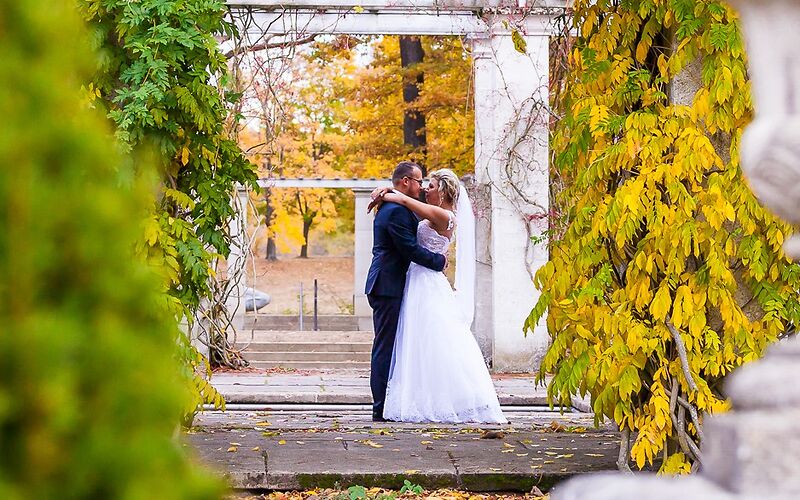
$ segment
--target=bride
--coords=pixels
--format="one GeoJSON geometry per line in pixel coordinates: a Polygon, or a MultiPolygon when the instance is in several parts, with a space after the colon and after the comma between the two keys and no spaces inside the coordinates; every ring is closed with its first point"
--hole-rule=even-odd
{"type": "Polygon", "coordinates": [[[417,242],[428,250],[446,255],[456,232],[456,292],[452,289],[445,275],[411,262],[408,270],[391,364],[383,416],[389,420],[408,422],[459,422],[506,423],[489,373],[478,345],[470,330],[474,311],[474,216],[466,191],[453,171],[442,169],[430,174],[430,183],[426,191],[427,204],[385,187],[373,192],[373,199],[403,204],[422,219],[417,228],[417,242]]]}

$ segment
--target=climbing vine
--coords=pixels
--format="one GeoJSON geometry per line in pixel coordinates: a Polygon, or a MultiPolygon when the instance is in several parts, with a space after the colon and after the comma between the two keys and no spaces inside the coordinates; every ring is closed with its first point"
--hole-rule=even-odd
{"type": "MultiPolygon", "coordinates": [[[[214,261],[231,253],[229,224],[235,212],[231,202],[237,183],[255,188],[256,177],[252,166],[226,131],[228,107],[238,96],[224,90],[228,82],[226,62],[214,35],[235,36],[235,27],[225,20],[226,9],[223,0],[81,0],[80,5],[92,32],[99,63],[95,76],[88,88],[95,104],[103,108],[114,125],[118,142],[132,157],[144,150],[154,153],[161,161],[161,180],[156,202],[144,228],[140,250],[160,272],[169,308],[176,317],[191,321],[204,298],[211,298],[214,261]]],[[[192,372],[205,361],[189,345],[182,334],[186,366],[192,372]]],[[[220,402],[219,396],[203,379],[194,377],[202,400],[220,402]]]]}
{"type": "Polygon", "coordinates": [[[536,285],[543,293],[525,326],[532,329],[548,309],[547,325],[553,342],[542,363],[542,373],[554,373],[547,392],[555,403],[568,404],[574,395],[589,395],[597,420],[611,419],[624,431],[619,467],[627,468],[629,437],[637,433],[629,453],[639,468],[660,460],[662,471],[685,472],[701,462],[702,416],[727,409],[719,382],[735,368],[762,355],[766,346],[794,330],[800,321],[800,268],[787,260],[781,246],[789,228],[762,208],[748,188],[739,165],[740,136],[752,113],[743,46],[734,12],[721,2],[701,0],[577,0],[568,22],[573,34],[567,72],[556,105],[561,118],[553,131],[554,167],[569,186],[555,200],[565,211],[566,232],[552,244],[551,261],[536,274],[536,285]]]}

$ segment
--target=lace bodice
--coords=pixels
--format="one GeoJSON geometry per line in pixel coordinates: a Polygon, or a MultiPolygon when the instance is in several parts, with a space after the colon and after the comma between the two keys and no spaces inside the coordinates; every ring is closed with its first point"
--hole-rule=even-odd
{"type": "Polygon", "coordinates": [[[426,249],[436,253],[446,255],[451,242],[450,239],[440,234],[430,226],[429,220],[425,219],[418,224],[417,233],[417,240],[419,245],[426,249]]]}

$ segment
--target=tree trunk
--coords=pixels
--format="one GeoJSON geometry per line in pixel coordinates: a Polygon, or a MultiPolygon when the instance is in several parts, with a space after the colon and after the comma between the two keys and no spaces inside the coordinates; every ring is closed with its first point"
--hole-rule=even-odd
{"type": "Polygon", "coordinates": [[[264,222],[267,229],[268,236],[265,256],[266,260],[273,261],[277,260],[276,244],[270,228],[274,218],[274,209],[271,202],[271,188],[267,187],[264,191],[265,208],[264,215],[264,222]]]}
{"type": "Polygon", "coordinates": [[[424,52],[419,36],[400,36],[400,45],[401,65],[403,69],[403,96],[405,107],[403,127],[404,135],[404,144],[412,147],[419,157],[414,159],[422,166],[423,175],[427,175],[424,163],[427,152],[426,124],[425,115],[414,109],[414,104],[419,99],[420,88],[424,81],[424,73],[420,70],[415,71],[413,67],[424,61],[424,52]]]}
{"type": "Polygon", "coordinates": [[[266,260],[271,261],[277,261],[277,253],[275,239],[271,236],[269,236],[267,241],[266,254],[266,260]]]}
{"type": "Polygon", "coordinates": [[[308,241],[310,229],[312,225],[314,216],[309,217],[303,217],[303,232],[304,242],[301,247],[300,258],[308,258],[308,241]]]}

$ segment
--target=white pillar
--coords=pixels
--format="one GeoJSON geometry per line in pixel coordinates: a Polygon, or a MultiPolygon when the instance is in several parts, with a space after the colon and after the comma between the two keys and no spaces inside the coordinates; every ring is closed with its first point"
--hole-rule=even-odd
{"type": "Polygon", "coordinates": [[[528,235],[540,235],[546,228],[546,219],[530,218],[547,214],[549,196],[548,133],[549,37],[547,33],[548,19],[544,16],[532,16],[526,28],[527,53],[523,54],[515,49],[510,32],[504,29],[501,19],[494,19],[495,32],[486,37],[472,39],[475,76],[475,131],[476,179],[479,191],[485,190],[490,204],[490,234],[478,235],[478,288],[476,326],[479,342],[484,335],[480,330],[490,327],[493,341],[492,352],[493,370],[499,372],[525,372],[537,370],[549,343],[549,338],[543,320],[533,333],[523,336],[523,324],[539,296],[532,282],[532,274],[548,260],[546,244],[533,246],[528,235]]]}
{"type": "Polygon", "coordinates": [[[241,279],[233,283],[229,283],[229,289],[233,288],[226,304],[230,314],[233,310],[232,326],[236,332],[242,332],[244,328],[245,305],[244,300],[245,278],[246,274],[245,267],[249,254],[247,231],[248,225],[249,190],[239,187],[236,198],[232,200],[236,215],[230,224],[231,242],[230,253],[227,260],[228,268],[228,276],[231,280],[233,269],[242,268],[241,279]]]}
{"type": "Polygon", "coordinates": [[[354,256],[354,314],[358,319],[359,329],[369,331],[373,330],[372,312],[364,292],[367,275],[371,263],[373,240],[373,215],[367,213],[367,207],[369,203],[372,189],[353,189],[355,196],[355,233],[354,256]]]}

